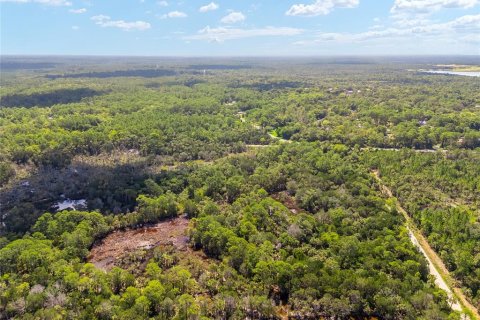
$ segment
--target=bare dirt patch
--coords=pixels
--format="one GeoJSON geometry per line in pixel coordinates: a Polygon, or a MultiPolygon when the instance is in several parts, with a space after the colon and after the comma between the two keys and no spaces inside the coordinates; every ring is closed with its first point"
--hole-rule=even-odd
{"type": "Polygon", "coordinates": [[[170,245],[174,247],[176,251],[190,251],[188,244],[188,237],[186,233],[189,223],[189,219],[182,217],[177,218],[161,222],[154,225],[136,229],[120,230],[111,233],[93,246],[88,257],[88,261],[92,263],[98,268],[107,271],[114,267],[117,261],[119,261],[128,254],[140,249],[148,250],[161,245],[170,245]]]}
{"type": "Polygon", "coordinates": [[[275,200],[280,202],[285,206],[293,213],[295,214],[301,212],[305,212],[305,210],[304,210],[298,206],[294,197],[290,195],[286,191],[282,191],[280,192],[274,193],[269,196],[275,200]]]}

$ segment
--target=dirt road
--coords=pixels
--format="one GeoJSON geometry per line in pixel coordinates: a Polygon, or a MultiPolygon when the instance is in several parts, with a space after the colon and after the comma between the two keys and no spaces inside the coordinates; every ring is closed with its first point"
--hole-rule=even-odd
{"type": "MultiPolygon", "coordinates": [[[[406,218],[406,226],[409,232],[410,239],[415,246],[417,247],[427,260],[430,274],[434,276],[436,285],[447,293],[449,298],[451,307],[453,310],[462,312],[465,319],[471,318],[465,313],[463,313],[465,309],[476,319],[480,319],[480,316],[477,309],[467,300],[461,289],[453,285],[455,282],[441,259],[431,247],[426,239],[415,226],[409,215],[397,200],[396,205],[396,209],[406,218]]],[[[393,197],[392,191],[388,187],[384,185],[380,178],[379,172],[375,170],[373,174],[380,186],[382,193],[389,197],[393,197]]]]}

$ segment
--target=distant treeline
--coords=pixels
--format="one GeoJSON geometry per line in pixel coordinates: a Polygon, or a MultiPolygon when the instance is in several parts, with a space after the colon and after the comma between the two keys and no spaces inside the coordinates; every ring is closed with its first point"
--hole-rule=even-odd
{"type": "Polygon", "coordinates": [[[125,70],[107,71],[95,72],[77,73],[58,75],[60,74],[54,75],[52,74],[44,76],[49,79],[68,78],[102,78],[125,77],[136,77],[153,78],[158,77],[173,76],[177,74],[175,71],[166,69],[138,69],[134,70],[125,70]]]}
{"type": "Polygon", "coordinates": [[[262,83],[258,83],[260,82],[248,84],[238,82],[231,85],[230,86],[230,87],[235,88],[243,88],[252,89],[260,91],[268,91],[278,89],[296,88],[305,87],[305,83],[304,83],[297,81],[273,81],[269,80],[262,83]]]}
{"type": "Polygon", "coordinates": [[[79,88],[75,89],[61,89],[50,92],[43,93],[23,94],[15,94],[4,96],[0,98],[0,107],[26,107],[28,108],[37,106],[42,107],[51,106],[57,104],[65,104],[78,102],[85,98],[91,97],[103,94],[102,92],[87,88],[79,88]]]}
{"type": "Polygon", "coordinates": [[[187,68],[197,70],[234,70],[247,69],[251,69],[254,67],[251,65],[234,65],[214,64],[200,64],[196,65],[191,65],[187,68]]]}
{"type": "Polygon", "coordinates": [[[25,70],[44,69],[53,68],[57,66],[57,64],[55,63],[41,62],[2,62],[4,61],[0,62],[0,71],[20,70],[24,69],[25,70]]]}

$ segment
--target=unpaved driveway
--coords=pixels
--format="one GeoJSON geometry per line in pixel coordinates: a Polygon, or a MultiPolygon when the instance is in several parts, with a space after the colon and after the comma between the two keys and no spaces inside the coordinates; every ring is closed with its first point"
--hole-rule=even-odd
{"type": "MultiPolygon", "coordinates": [[[[451,287],[438,271],[440,270],[445,277],[447,277],[449,282],[454,283],[453,279],[443,262],[433,249],[431,247],[425,237],[418,231],[409,215],[397,200],[396,204],[396,208],[398,212],[402,213],[406,220],[406,224],[411,242],[417,247],[427,260],[430,274],[434,276],[436,285],[446,292],[450,301],[450,305],[452,309],[463,313],[462,316],[463,319],[470,319],[463,311],[463,308],[459,301],[460,300],[463,305],[476,319],[480,319],[478,311],[467,299],[460,288],[453,286],[451,287]]],[[[393,197],[392,191],[388,187],[384,185],[380,178],[378,170],[374,170],[373,174],[379,185],[382,192],[389,197],[393,197]]]]}

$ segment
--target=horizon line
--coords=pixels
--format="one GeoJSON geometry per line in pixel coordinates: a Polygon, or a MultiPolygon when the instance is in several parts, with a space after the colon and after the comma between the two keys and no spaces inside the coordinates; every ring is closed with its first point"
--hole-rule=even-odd
{"type": "Polygon", "coordinates": [[[330,54],[308,55],[209,55],[134,55],[110,54],[29,54],[22,54],[24,53],[17,54],[13,53],[3,54],[0,53],[0,57],[112,57],[135,58],[311,58],[354,57],[476,57],[480,58],[480,54],[330,54]]]}

